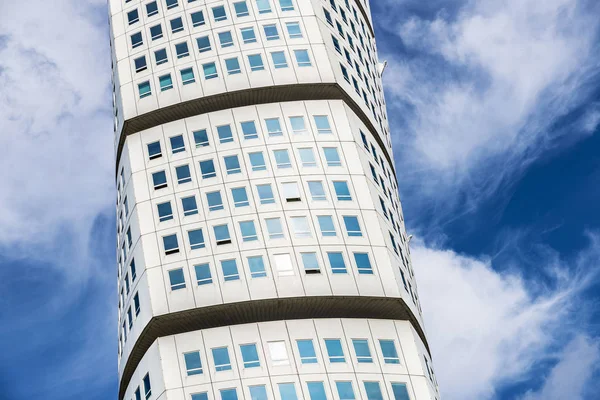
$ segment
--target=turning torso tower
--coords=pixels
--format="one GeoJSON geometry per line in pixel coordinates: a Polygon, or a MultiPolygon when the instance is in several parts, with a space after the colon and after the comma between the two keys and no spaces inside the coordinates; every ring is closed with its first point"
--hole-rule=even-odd
{"type": "Polygon", "coordinates": [[[440,399],[423,324],[399,197],[382,84],[368,0],[109,0],[114,99],[117,201],[119,312],[119,400],[349,400],[353,399],[436,400],[440,399]]]}

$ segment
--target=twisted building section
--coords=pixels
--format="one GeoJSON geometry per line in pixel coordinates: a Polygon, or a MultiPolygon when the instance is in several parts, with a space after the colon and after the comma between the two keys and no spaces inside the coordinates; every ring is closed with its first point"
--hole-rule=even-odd
{"type": "Polygon", "coordinates": [[[439,399],[426,339],[397,188],[388,123],[368,2],[361,0],[110,0],[117,181],[119,318],[119,400],[162,399],[196,400],[395,399],[439,399]]]}

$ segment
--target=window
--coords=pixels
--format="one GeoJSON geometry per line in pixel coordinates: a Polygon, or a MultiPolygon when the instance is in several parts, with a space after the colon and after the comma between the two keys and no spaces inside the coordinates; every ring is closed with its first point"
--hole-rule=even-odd
{"type": "MultiPolygon", "coordinates": [[[[195,82],[195,78],[194,73],[192,68],[187,68],[180,71],[181,76],[182,80],[182,84],[185,85],[190,84],[195,82]]],[[[187,43],[186,46],[187,48],[187,43]]]]}
{"type": "Polygon", "coordinates": [[[225,63],[228,74],[231,75],[240,74],[241,70],[239,62],[237,57],[233,57],[225,60],[225,63]]]}
{"type": "Polygon", "coordinates": [[[324,384],[323,382],[307,382],[307,386],[310,398],[310,400],[327,400],[324,384]]]}
{"type": "Polygon", "coordinates": [[[232,188],[231,191],[234,202],[234,206],[237,207],[244,207],[249,206],[249,202],[247,192],[245,187],[240,187],[242,188],[232,188]]]}
{"type": "MultiPolygon", "coordinates": [[[[178,60],[179,59],[189,56],[189,50],[187,42],[183,42],[175,45],[175,47],[178,60]]],[[[191,68],[188,69],[191,70],[191,68]]],[[[193,72],[192,75],[193,77],[193,72]]]]}
{"type": "Polygon", "coordinates": [[[191,248],[192,250],[204,248],[205,246],[205,242],[202,229],[198,229],[194,230],[188,231],[188,235],[190,243],[191,248]]]}
{"type": "Polygon", "coordinates": [[[272,59],[275,69],[279,69],[286,68],[288,67],[287,60],[285,54],[286,53],[282,51],[278,51],[276,52],[272,52],[271,55],[272,59]]]}
{"type": "Polygon", "coordinates": [[[315,125],[316,125],[318,133],[321,134],[331,134],[332,132],[329,121],[327,116],[314,116],[315,125]]]}
{"type": "Polygon", "coordinates": [[[239,222],[240,229],[242,236],[243,241],[246,242],[254,241],[258,240],[254,222],[252,221],[241,221],[243,222],[239,222]]]}
{"type": "Polygon", "coordinates": [[[295,117],[290,117],[290,122],[294,134],[303,134],[307,132],[305,124],[304,117],[300,116],[293,116],[295,117]]]}
{"type": "Polygon", "coordinates": [[[187,353],[184,354],[184,359],[186,367],[187,376],[198,375],[203,373],[200,354],[197,350],[193,352],[187,353]]]}
{"type": "Polygon", "coordinates": [[[267,204],[273,204],[276,202],[275,201],[272,189],[270,184],[264,184],[260,185],[257,185],[257,190],[260,201],[260,204],[266,205],[267,204]]]}
{"type": "Polygon", "coordinates": [[[177,167],[176,168],[176,174],[178,182],[178,184],[182,184],[191,182],[192,181],[190,172],[189,165],[185,165],[177,167]]]}
{"type": "Polygon", "coordinates": [[[295,238],[310,238],[312,237],[309,223],[307,217],[301,216],[297,217],[291,217],[291,223],[295,238]]]}
{"type": "Polygon", "coordinates": [[[223,21],[227,19],[226,11],[225,10],[224,6],[218,6],[212,8],[213,17],[215,21],[216,22],[223,21]]]}
{"type": "Polygon", "coordinates": [[[195,27],[201,26],[205,24],[205,19],[202,11],[198,11],[191,14],[192,26],[195,27]]]}
{"type": "Polygon", "coordinates": [[[266,277],[267,275],[264,264],[263,257],[261,256],[251,256],[253,257],[248,257],[248,262],[251,275],[252,278],[266,277]]]}
{"type": "Polygon", "coordinates": [[[151,386],[149,374],[146,374],[143,379],[143,384],[145,396],[146,399],[149,399],[151,396],[151,386]]]}
{"type": "Polygon", "coordinates": [[[236,15],[239,19],[239,17],[249,16],[249,12],[248,7],[246,3],[246,1],[240,1],[235,3],[234,2],[234,7],[236,14],[236,15]]]}
{"type": "Polygon", "coordinates": [[[297,345],[300,358],[302,364],[314,364],[318,362],[316,354],[313,343],[312,339],[306,339],[302,340],[297,340],[297,345]]]}
{"type": "Polygon", "coordinates": [[[141,56],[141,57],[135,59],[134,62],[136,73],[141,72],[147,69],[147,64],[145,56],[141,56]]]}
{"type": "Polygon", "coordinates": [[[182,198],[182,207],[184,212],[184,216],[189,216],[193,215],[198,214],[197,204],[196,201],[195,196],[191,196],[191,197],[182,198]]]}
{"type": "Polygon", "coordinates": [[[258,135],[255,123],[254,121],[247,121],[241,123],[242,133],[243,131],[244,139],[248,140],[258,138],[258,135]]]}
{"type": "Polygon", "coordinates": [[[294,50],[294,54],[296,59],[297,65],[300,67],[308,67],[312,66],[311,60],[307,50],[294,50]]]}
{"type": "Polygon", "coordinates": [[[166,174],[165,171],[158,171],[160,172],[153,173],[152,176],[155,191],[160,189],[168,187],[167,186],[166,174]]]}
{"type": "Polygon", "coordinates": [[[285,198],[287,202],[297,202],[301,201],[301,198],[298,186],[299,185],[295,182],[284,182],[286,183],[282,183],[282,190],[285,198]]]}
{"type": "Polygon", "coordinates": [[[158,14],[158,7],[156,1],[154,1],[147,4],[146,3],[146,8],[147,16],[150,17],[154,15],[158,14]]]}
{"type": "Polygon", "coordinates": [[[234,45],[232,35],[230,31],[225,31],[227,32],[222,32],[218,33],[219,41],[221,45],[221,48],[225,48],[230,47],[234,45]]]}
{"type": "Polygon", "coordinates": [[[182,18],[180,17],[170,20],[170,22],[172,33],[176,33],[184,30],[182,18]]]}
{"type": "Polygon", "coordinates": [[[218,225],[213,228],[215,236],[217,243],[217,245],[230,244],[231,240],[229,231],[227,223],[223,225],[218,225]]]}
{"type": "Polygon", "coordinates": [[[267,342],[268,346],[269,352],[273,366],[282,366],[289,365],[289,360],[286,345],[284,341],[275,341],[271,342],[267,342]]]}
{"type": "Polygon", "coordinates": [[[294,38],[302,38],[303,36],[300,26],[301,25],[297,22],[289,22],[285,24],[288,32],[289,37],[293,39],[294,38]]]}
{"type": "Polygon", "coordinates": [[[184,139],[182,135],[178,135],[170,138],[170,142],[173,155],[174,154],[185,151],[185,146],[184,139]]]}
{"type": "Polygon", "coordinates": [[[135,262],[133,259],[130,264],[131,278],[133,283],[133,281],[135,281],[137,275],[136,274],[135,262]]]}
{"type": "Polygon", "coordinates": [[[191,400],[208,400],[208,394],[207,392],[203,392],[201,393],[195,393],[191,395],[191,400]]]}
{"type": "Polygon", "coordinates": [[[253,54],[255,55],[250,55],[249,54],[248,59],[250,66],[251,71],[259,71],[264,70],[264,65],[261,54],[253,54]]]}
{"type": "Polygon", "coordinates": [[[348,237],[361,237],[363,236],[361,230],[358,219],[358,217],[354,216],[344,216],[343,218],[347,233],[348,237]]]}
{"type": "Polygon", "coordinates": [[[320,267],[318,261],[317,254],[313,252],[311,253],[301,253],[301,256],[304,268],[306,274],[316,274],[320,273],[320,267]]]}
{"type": "Polygon", "coordinates": [[[309,168],[318,166],[317,165],[317,164],[314,153],[312,148],[302,148],[298,150],[299,152],[300,159],[302,163],[302,167],[309,168]]]}
{"type": "Polygon", "coordinates": [[[218,74],[217,72],[216,65],[214,62],[210,62],[212,63],[203,64],[203,68],[204,74],[206,80],[216,78],[218,78],[218,74]]]}
{"type": "Polygon", "coordinates": [[[249,386],[250,396],[251,396],[251,400],[268,400],[268,398],[265,385],[257,385],[253,386],[249,386]]]}
{"type": "Polygon", "coordinates": [[[273,256],[275,267],[278,273],[278,276],[290,276],[294,275],[294,271],[292,261],[290,254],[277,254],[273,256]]]}
{"type": "Polygon", "coordinates": [[[256,0],[257,7],[259,12],[259,14],[264,14],[272,12],[272,11],[269,0],[256,0]]]}
{"type": "Polygon", "coordinates": [[[333,182],[335,193],[336,191],[336,196],[338,201],[352,201],[352,197],[351,197],[347,182],[345,181],[335,181],[333,182]]]}
{"type": "MultiPolygon", "coordinates": [[[[133,301],[134,299],[134,306],[135,314],[137,317],[140,313],[141,309],[140,308],[140,304],[139,295],[137,292],[134,296],[133,301]]],[[[132,280],[134,279],[132,276],[132,280]]]]}
{"type": "Polygon", "coordinates": [[[241,351],[244,368],[248,368],[259,367],[260,363],[258,353],[256,348],[256,344],[246,344],[244,345],[240,345],[240,351],[241,351]]]}
{"type": "Polygon", "coordinates": [[[262,152],[252,152],[254,153],[249,153],[249,159],[252,167],[252,171],[263,171],[267,169],[266,166],[264,157],[262,152]]]}
{"type": "Polygon", "coordinates": [[[370,261],[368,253],[354,253],[354,256],[358,271],[359,274],[367,274],[372,275],[373,273],[372,267],[370,261]]]}
{"type": "Polygon", "coordinates": [[[174,219],[173,218],[172,208],[170,202],[166,202],[157,205],[158,212],[159,218],[159,222],[163,222],[174,219]]]}
{"type": "Polygon", "coordinates": [[[232,389],[222,389],[218,390],[220,391],[221,400],[238,400],[237,392],[235,388],[230,388],[232,389]]]}
{"type": "Polygon", "coordinates": [[[257,42],[256,35],[254,29],[251,27],[246,27],[248,28],[243,28],[240,30],[244,44],[248,44],[257,42]]]}
{"type": "Polygon", "coordinates": [[[337,381],[336,383],[336,387],[340,400],[355,400],[356,398],[354,394],[352,383],[348,381],[337,381]]]}
{"type": "Polygon", "coordinates": [[[153,40],[157,40],[163,37],[162,26],[160,24],[150,27],[150,31],[151,39],[153,40]]]}
{"type": "Polygon", "coordinates": [[[225,260],[221,261],[221,268],[223,271],[223,278],[225,282],[232,281],[236,281],[241,278],[237,268],[237,263],[234,258],[234,260],[225,260]]]}
{"type": "Polygon", "coordinates": [[[141,31],[136,33],[131,35],[130,40],[131,38],[131,42],[132,48],[136,48],[143,45],[143,39],[141,31]]]}
{"type": "Polygon", "coordinates": [[[269,235],[269,239],[279,239],[284,238],[283,230],[280,218],[267,218],[269,219],[265,219],[266,224],[268,233],[269,235]]]}
{"type": "Polygon", "coordinates": [[[201,129],[203,130],[194,131],[193,134],[195,143],[197,148],[200,147],[204,147],[209,146],[209,142],[208,135],[206,129],[201,129]]]}
{"type": "Polygon", "coordinates": [[[379,383],[380,382],[371,382],[365,381],[364,384],[365,391],[367,395],[367,400],[383,400],[383,397],[379,383]]]}
{"type": "Polygon", "coordinates": [[[209,178],[216,177],[216,173],[214,164],[213,160],[206,160],[199,163],[201,171],[202,177],[203,179],[209,178]]]}
{"type": "Polygon", "coordinates": [[[340,339],[325,339],[325,343],[328,356],[330,363],[341,363],[345,362],[345,358],[343,350],[340,339]]]}
{"type": "Polygon", "coordinates": [[[384,363],[389,364],[400,364],[399,357],[393,340],[388,340],[380,339],[379,342],[382,353],[384,359],[384,363]]]}
{"type": "Polygon", "coordinates": [[[311,197],[313,201],[326,201],[326,197],[325,192],[323,185],[321,181],[309,181],[308,184],[309,190],[311,194],[311,197]]]}
{"type": "Polygon", "coordinates": [[[155,55],[156,65],[160,65],[168,62],[168,58],[167,54],[166,49],[160,49],[154,52],[155,55]]]}
{"type": "Polygon", "coordinates": [[[171,290],[176,291],[174,290],[184,289],[186,286],[185,282],[183,269],[179,268],[181,269],[178,269],[172,270],[168,272],[170,281],[171,290]]]}
{"type": "Polygon", "coordinates": [[[177,236],[174,233],[173,235],[165,236],[163,237],[163,241],[165,252],[166,255],[178,253],[179,252],[177,236]]]}
{"type": "Polygon", "coordinates": [[[224,160],[226,168],[227,174],[230,175],[241,173],[241,169],[238,157],[237,155],[231,155],[233,156],[228,156],[224,157],[224,160]]]}
{"type": "Polygon", "coordinates": [[[127,13],[128,21],[129,25],[131,25],[139,21],[139,14],[137,9],[136,9],[127,13]]]}
{"type": "Polygon", "coordinates": [[[317,216],[318,221],[322,236],[325,237],[333,237],[337,236],[335,226],[333,221],[332,216],[317,216]]]}
{"type": "Polygon", "coordinates": [[[212,351],[213,358],[216,369],[216,371],[222,371],[231,370],[231,365],[227,347],[222,347],[218,348],[213,348],[212,351]]]}
{"type": "Polygon", "coordinates": [[[352,341],[358,363],[371,363],[373,362],[369,346],[367,340],[361,339],[353,339],[352,341]]]}
{"type": "Polygon", "coordinates": [[[281,400],[298,400],[298,396],[296,394],[296,388],[293,383],[278,383],[277,385],[279,388],[279,395],[281,396],[281,400]]]}
{"type": "Polygon", "coordinates": [[[166,0],[167,9],[170,9],[178,6],[178,0],[166,0]]]}
{"type": "Polygon", "coordinates": [[[294,383],[278,383],[279,392],[280,394],[281,400],[298,400],[296,392],[294,383]]]}
{"type": "Polygon", "coordinates": [[[284,169],[291,168],[291,162],[289,156],[288,151],[284,149],[280,150],[275,150],[273,151],[275,158],[277,168],[284,169]]]}
{"type": "Polygon", "coordinates": [[[408,393],[408,391],[405,383],[393,383],[391,385],[392,387],[392,391],[394,396],[394,400],[410,400],[408,393]]]}
{"type": "Polygon", "coordinates": [[[347,273],[347,271],[343,256],[341,252],[328,252],[327,254],[331,268],[333,274],[343,274],[347,273]]]}
{"type": "Polygon", "coordinates": [[[157,158],[160,158],[162,155],[160,142],[156,140],[156,142],[149,143],[147,146],[150,161],[157,158]]]}
{"type": "Polygon", "coordinates": [[[211,50],[211,45],[210,40],[208,36],[204,36],[196,39],[196,40],[198,47],[200,53],[207,52],[211,50]]]}
{"type": "Polygon", "coordinates": [[[266,25],[263,27],[264,31],[267,41],[275,40],[279,40],[279,35],[277,27],[274,23],[270,25],[266,25]]]}
{"type": "Polygon", "coordinates": [[[150,83],[151,82],[148,81],[138,84],[138,88],[139,94],[140,99],[146,97],[150,96],[152,94],[151,89],[150,83]]]}
{"type": "Polygon", "coordinates": [[[342,166],[341,161],[337,148],[323,148],[324,155],[327,162],[327,165],[331,167],[338,166],[342,166]]]}
{"type": "Polygon", "coordinates": [[[171,74],[167,74],[160,77],[159,76],[160,88],[161,86],[161,91],[165,91],[173,88],[172,77],[171,79],[171,74]]]}
{"type": "Polygon", "coordinates": [[[129,329],[131,329],[133,325],[133,320],[131,308],[130,306],[127,311],[127,316],[129,329]]]}
{"type": "Polygon", "coordinates": [[[194,267],[198,286],[209,284],[213,283],[211,273],[210,266],[207,262],[202,264],[196,265],[194,267]]]}
{"type": "Polygon", "coordinates": [[[137,400],[141,400],[141,395],[139,385],[136,389],[135,394],[135,399],[137,400]]]}
{"type": "Polygon", "coordinates": [[[222,126],[218,126],[217,129],[219,139],[221,144],[226,143],[232,142],[234,141],[232,132],[231,127],[230,125],[224,125],[222,126]]]}
{"type": "Polygon", "coordinates": [[[282,136],[283,134],[279,118],[270,118],[265,120],[265,122],[269,136],[282,136]]]}
{"type": "Polygon", "coordinates": [[[294,6],[293,5],[292,0],[279,0],[281,11],[292,11],[294,10],[294,6]]]}

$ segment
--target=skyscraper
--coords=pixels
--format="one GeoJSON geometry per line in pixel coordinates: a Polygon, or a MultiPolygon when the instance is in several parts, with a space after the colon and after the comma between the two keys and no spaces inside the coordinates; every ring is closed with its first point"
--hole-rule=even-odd
{"type": "Polygon", "coordinates": [[[119,400],[162,399],[174,400],[439,399],[423,324],[399,198],[381,79],[384,67],[378,62],[368,0],[109,0],[114,94],[117,201],[119,312],[119,400]]]}

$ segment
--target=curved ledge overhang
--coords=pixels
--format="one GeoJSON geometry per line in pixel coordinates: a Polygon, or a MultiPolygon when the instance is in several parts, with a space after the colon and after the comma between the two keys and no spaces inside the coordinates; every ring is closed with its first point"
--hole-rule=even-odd
{"type": "Polygon", "coordinates": [[[127,388],[134,372],[146,352],[157,338],[211,328],[243,324],[273,321],[324,318],[349,318],[403,320],[410,322],[430,354],[429,347],[423,330],[404,300],[398,298],[352,296],[320,296],[316,297],[299,297],[257,300],[203,307],[153,317],[138,338],[129,355],[120,381],[119,400],[123,400],[127,388]]]}
{"type": "Polygon", "coordinates": [[[222,93],[182,102],[158,109],[124,121],[117,151],[116,170],[117,172],[126,137],[153,127],[202,114],[228,109],[263,104],[296,101],[331,100],[343,100],[366,126],[374,137],[396,176],[396,173],[392,159],[377,130],[368,117],[357,103],[336,83],[313,83],[309,84],[301,84],[281,85],[247,89],[222,93]]]}

